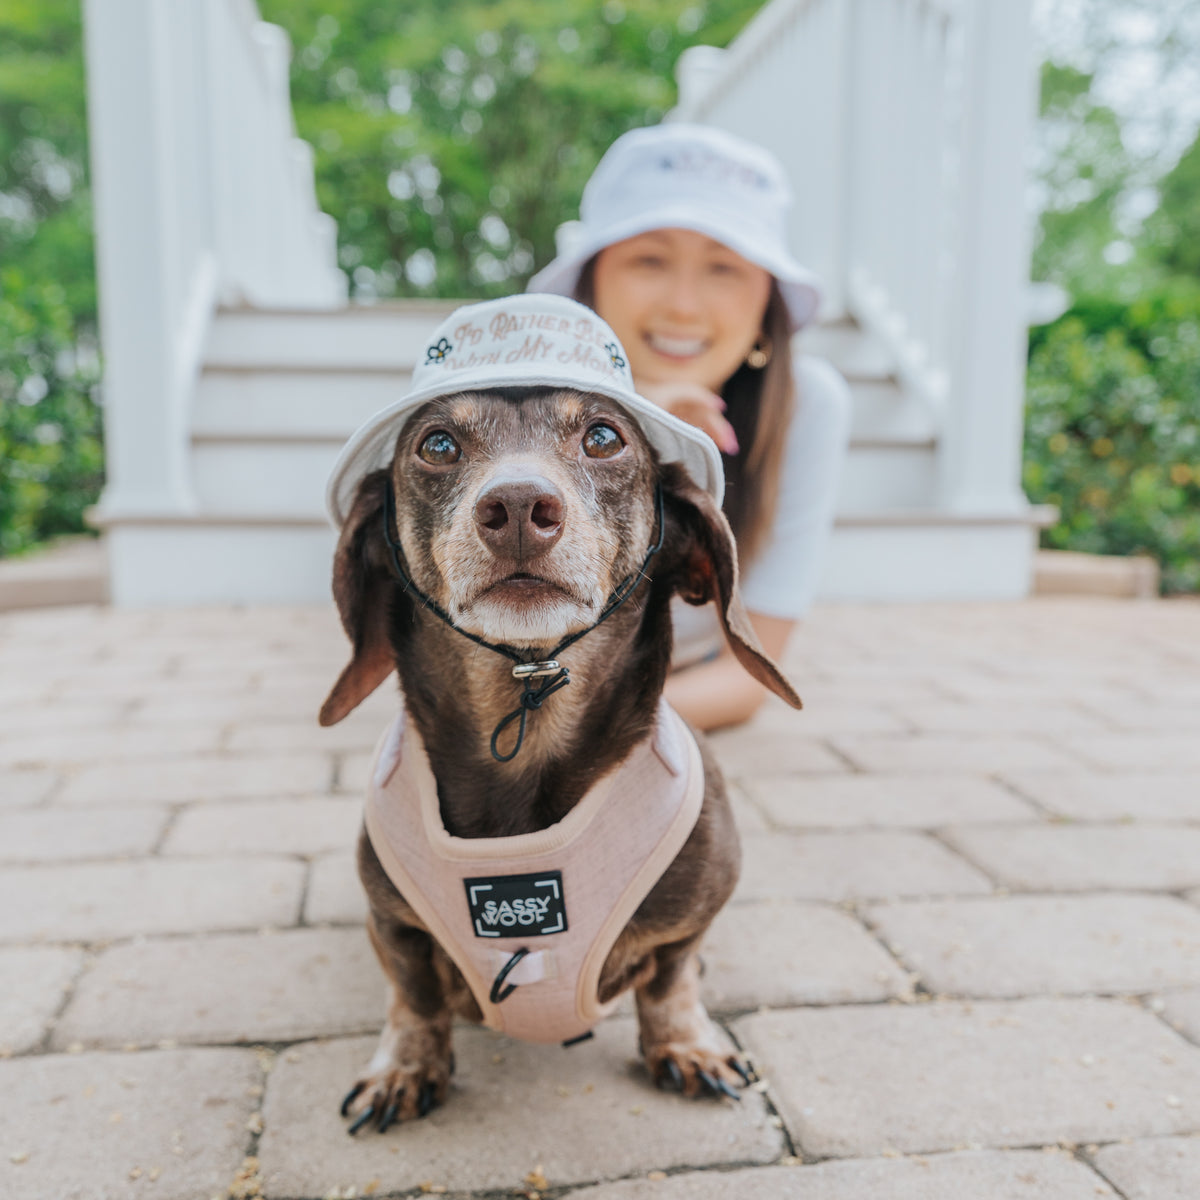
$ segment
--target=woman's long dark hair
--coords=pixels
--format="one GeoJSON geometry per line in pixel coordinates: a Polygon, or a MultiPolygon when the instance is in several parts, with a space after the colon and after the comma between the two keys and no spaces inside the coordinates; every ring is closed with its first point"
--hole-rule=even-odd
{"type": "MultiPolygon", "coordinates": [[[[737,541],[739,562],[743,570],[758,556],[775,519],[788,434],[795,403],[787,309],[777,283],[773,280],[761,331],[771,346],[771,359],[761,370],[742,364],[720,391],[726,406],[725,416],[734,430],[740,450],[735,456],[722,453],[726,482],[724,511],[737,541]]],[[[574,298],[594,309],[594,256],[581,270],[574,298]]]]}

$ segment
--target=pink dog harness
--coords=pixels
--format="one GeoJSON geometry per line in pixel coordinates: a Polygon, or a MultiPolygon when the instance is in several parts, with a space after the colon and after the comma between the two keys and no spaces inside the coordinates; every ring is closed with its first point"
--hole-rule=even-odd
{"type": "Polygon", "coordinates": [[[533,834],[468,840],[448,834],[441,821],[436,784],[419,734],[402,711],[379,743],[365,806],[366,829],[377,856],[398,890],[461,970],[490,1027],[527,1042],[563,1042],[584,1036],[616,1003],[599,1004],[597,992],[601,970],[619,934],[691,834],[703,803],[704,779],[699,750],[688,728],[665,700],[660,702],[654,730],[620,765],[597,782],[561,822],[533,834]]]}

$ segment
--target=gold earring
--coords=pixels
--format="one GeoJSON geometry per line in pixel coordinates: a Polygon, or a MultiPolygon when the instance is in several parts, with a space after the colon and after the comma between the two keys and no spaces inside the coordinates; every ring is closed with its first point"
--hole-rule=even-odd
{"type": "Polygon", "coordinates": [[[755,344],[746,356],[745,362],[752,369],[761,370],[770,362],[773,348],[771,339],[764,334],[757,339],[755,344]]]}

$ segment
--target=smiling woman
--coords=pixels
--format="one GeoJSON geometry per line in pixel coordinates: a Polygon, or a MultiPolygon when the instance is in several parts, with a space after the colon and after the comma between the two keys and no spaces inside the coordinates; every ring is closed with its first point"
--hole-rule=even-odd
{"type": "MultiPolygon", "coordinates": [[[[753,625],[768,655],[779,657],[796,622],[811,605],[832,520],[836,486],[848,436],[848,391],[830,364],[808,357],[792,358],[790,337],[815,317],[818,283],[786,249],[785,222],[790,196],[781,167],[765,150],[711,128],[674,124],[626,133],[606,153],[584,191],[580,221],[560,231],[560,254],[530,283],[530,290],[570,294],[593,308],[619,334],[639,394],[709,435],[721,450],[727,485],[724,510],[737,539],[743,592],[753,625]]],[[[672,705],[701,729],[733,724],[752,716],[766,694],[721,647],[714,615],[676,606],[676,673],[666,688],[672,705]]]]}

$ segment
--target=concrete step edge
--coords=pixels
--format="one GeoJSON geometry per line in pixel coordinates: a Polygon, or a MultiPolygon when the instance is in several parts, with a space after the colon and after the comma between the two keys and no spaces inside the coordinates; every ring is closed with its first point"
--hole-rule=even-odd
{"type": "Polygon", "coordinates": [[[70,605],[91,605],[108,603],[109,595],[107,555],[103,543],[91,537],[65,539],[46,548],[20,557],[0,560],[0,611],[70,605]]]}
{"type": "Polygon", "coordinates": [[[1159,595],[1161,573],[1157,561],[1147,555],[1116,556],[1052,550],[1039,550],[1034,561],[1033,594],[1040,596],[1088,595],[1121,598],[1152,599],[1159,595]]]}

